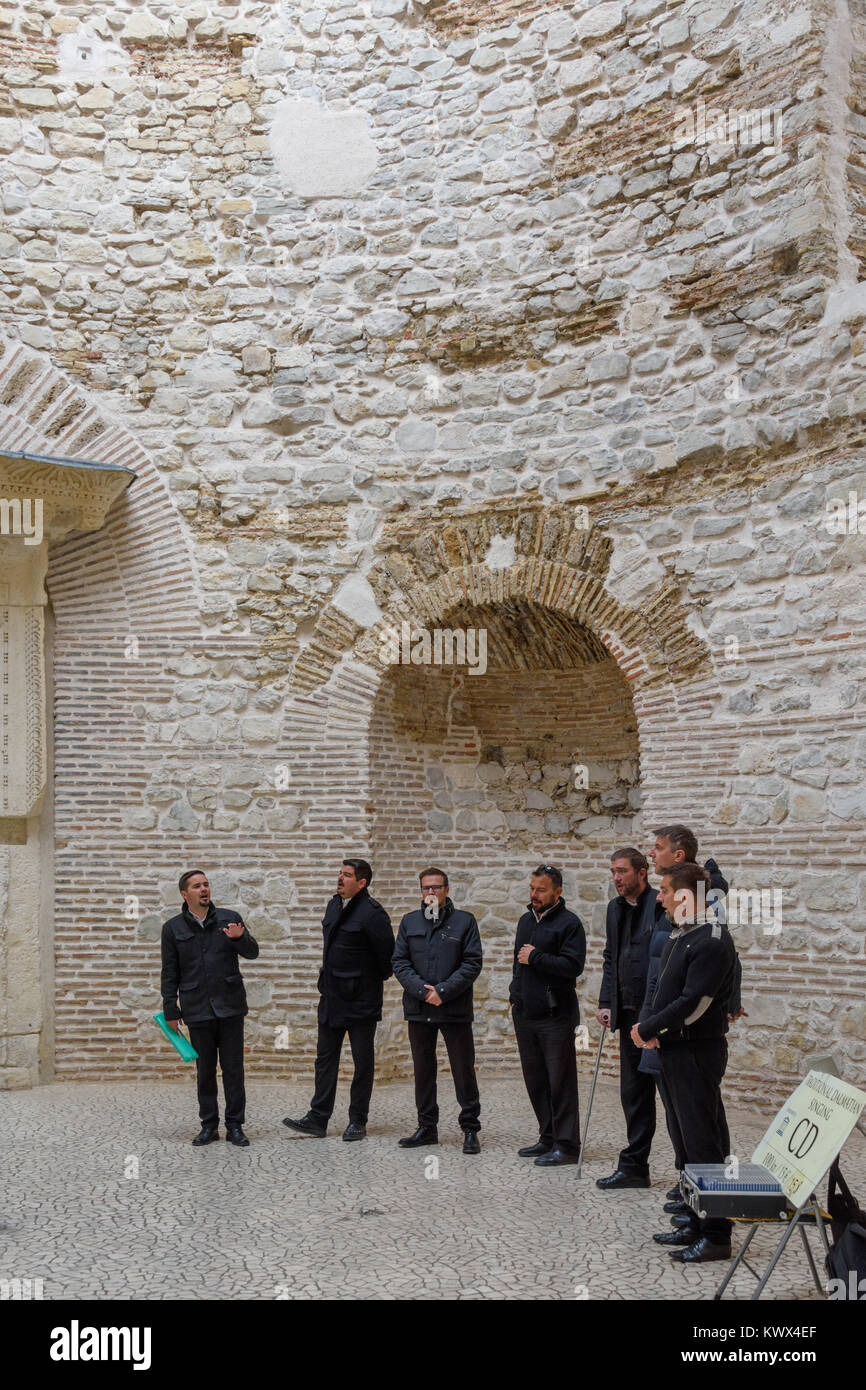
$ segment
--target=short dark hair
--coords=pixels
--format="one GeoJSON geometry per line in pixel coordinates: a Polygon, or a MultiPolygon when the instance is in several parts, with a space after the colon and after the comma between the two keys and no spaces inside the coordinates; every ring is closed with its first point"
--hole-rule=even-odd
{"type": "Polygon", "coordinates": [[[184,872],[180,877],[178,883],[179,890],[182,894],[192,877],[199,875],[206,876],[203,870],[199,869],[195,869],[184,872]]]}
{"type": "Polygon", "coordinates": [[[443,870],[437,867],[430,867],[421,872],[419,876],[419,884],[422,883],[424,878],[435,875],[442,877],[445,888],[449,887],[449,879],[447,873],[443,870]]]}
{"type": "Polygon", "coordinates": [[[361,858],[345,858],[341,861],[343,866],[351,867],[355,873],[356,878],[365,878],[367,885],[371,881],[373,874],[372,868],[368,861],[361,858]]]}
{"type": "Polygon", "coordinates": [[[705,886],[709,884],[709,875],[703,867],[693,862],[685,861],[660,871],[663,877],[668,877],[674,890],[687,889],[697,895],[697,885],[702,882],[705,886]]]}
{"type": "Polygon", "coordinates": [[[692,831],[682,824],[673,824],[657,828],[652,832],[658,837],[662,837],[667,839],[673,851],[682,849],[685,854],[685,862],[696,862],[698,850],[698,840],[692,831]]]}
{"type": "Polygon", "coordinates": [[[648,872],[649,868],[649,863],[645,855],[634,847],[625,847],[614,852],[610,857],[611,863],[616,860],[627,860],[631,865],[634,870],[643,870],[648,872]]]}
{"type": "Polygon", "coordinates": [[[545,876],[549,877],[555,887],[562,887],[562,873],[556,866],[544,864],[537,867],[533,872],[533,877],[541,876],[545,876]]]}

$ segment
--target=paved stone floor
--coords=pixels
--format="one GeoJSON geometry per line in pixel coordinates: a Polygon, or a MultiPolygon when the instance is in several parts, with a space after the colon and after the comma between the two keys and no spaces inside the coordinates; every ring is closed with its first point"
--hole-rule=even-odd
{"type": "MultiPolygon", "coordinates": [[[[60,1084],[0,1095],[3,1141],[0,1279],[42,1278],[45,1299],[256,1299],[333,1297],[347,1299],[705,1299],[711,1296],[723,1266],[682,1269],[650,1241],[651,1234],[669,1224],[659,1211],[672,1175],[667,1135],[658,1136],[651,1189],[607,1196],[593,1180],[611,1170],[623,1136],[615,1088],[599,1084],[583,1176],[578,1181],[574,1168],[546,1171],[516,1157],[515,1148],[536,1138],[532,1115],[520,1080],[482,1080],[482,1155],[462,1156],[448,1072],[439,1093],[444,1122],[438,1149],[399,1151],[395,1140],[415,1128],[411,1087],[405,1083],[377,1086],[367,1141],[349,1145],[339,1138],[346,1120],[346,1086],[342,1082],[332,1132],[325,1141],[293,1136],[279,1120],[306,1111],[309,1085],[249,1082],[249,1149],[238,1150],[222,1142],[197,1151],[189,1145],[197,1126],[194,1083],[60,1084]]],[[[768,1297],[816,1298],[802,1254],[793,1244],[768,1287],[768,1297]]],[[[746,1159],[768,1120],[735,1110],[729,1114],[733,1139],[746,1159]]],[[[855,1134],[846,1148],[846,1174],[861,1197],[866,1189],[866,1143],[855,1134]]],[[[776,1236],[768,1230],[752,1241],[757,1261],[765,1262],[776,1236]]],[[[744,1299],[754,1287],[750,1275],[739,1271],[731,1292],[744,1299]]]]}

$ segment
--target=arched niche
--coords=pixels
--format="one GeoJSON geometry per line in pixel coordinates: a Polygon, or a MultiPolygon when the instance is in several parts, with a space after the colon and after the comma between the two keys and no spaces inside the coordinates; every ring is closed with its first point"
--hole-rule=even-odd
{"type": "MultiPolygon", "coordinates": [[[[417,874],[432,863],[449,872],[454,900],[477,916],[485,948],[485,969],[477,990],[479,1051],[500,1065],[510,1059],[502,1047],[514,927],[526,904],[529,872],[541,861],[563,867],[565,896],[596,938],[604,917],[611,850],[636,838],[640,798],[640,754],[632,692],[616,660],[594,632],[562,613],[520,597],[500,604],[460,605],[447,614],[448,631],[475,632],[472,665],[425,664],[419,640],[400,651],[411,659],[386,666],[370,718],[371,851],[379,896],[406,911],[418,905],[417,874]],[[481,633],[486,635],[486,671],[480,662],[481,633]],[[412,645],[420,660],[411,662],[412,645]]],[[[403,1050],[396,1029],[392,1051],[395,1065],[403,1050]]]]}

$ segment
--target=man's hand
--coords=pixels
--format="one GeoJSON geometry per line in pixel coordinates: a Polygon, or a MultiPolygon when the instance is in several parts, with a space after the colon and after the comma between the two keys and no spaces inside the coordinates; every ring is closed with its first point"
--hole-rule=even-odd
{"type": "Polygon", "coordinates": [[[611,1022],[611,1010],[608,1008],[598,1008],[596,1016],[598,1022],[606,1028],[610,1028],[611,1022]]]}
{"type": "Polygon", "coordinates": [[[237,922],[232,922],[223,928],[224,933],[231,939],[237,939],[243,935],[244,928],[242,924],[237,922]]]}
{"type": "Polygon", "coordinates": [[[431,984],[426,987],[426,1000],[427,1004],[435,1006],[440,1006],[442,1002],[441,998],[436,990],[431,984]]]}
{"type": "Polygon", "coordinates": [[[727,1015],[728,1021],[732,1023],[741,1017],[748,1017],[747,1011],[741,1006],[740,1010],[736,1013],[730,1013],[727,1015]]]}
{"type": "Polygon", "coordinates": [[[178,1019],[176,1020],[166,1020],[169,1027],[176,1031],[179,1031],[182,1024],[182,1019],[178,1019]]]}
{"type": "Polygon", "coordinates": [[[535,948],[529,944],[525,944],[520,949],[518,953],[518,962],[525,965],[529,963],[530,957],[535,948]]]}

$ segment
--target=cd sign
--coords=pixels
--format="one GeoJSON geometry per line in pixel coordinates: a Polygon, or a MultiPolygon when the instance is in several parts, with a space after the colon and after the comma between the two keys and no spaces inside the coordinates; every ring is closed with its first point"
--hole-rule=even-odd
{"type": "Polygon", "coordinates": [[[801,1207],[807,1201],[843,1146],[866,1104],[866,1093],[833,1076],[811,1070],[805,1079],[785,1103],[752,1155],[752,1161],[763,1166],[776,1178],[786,1196],[795,1207],[801,1207]]]}

